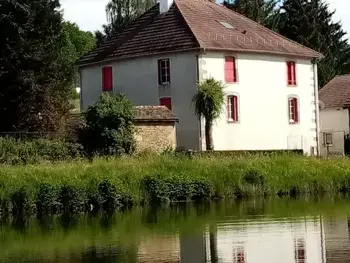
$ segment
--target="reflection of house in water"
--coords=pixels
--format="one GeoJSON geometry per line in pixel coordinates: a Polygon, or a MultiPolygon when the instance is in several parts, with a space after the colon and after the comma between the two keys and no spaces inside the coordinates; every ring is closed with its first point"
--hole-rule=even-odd
{"type": "Polygon", "coordinates": [[[142,239],[138,253],[140,262],[162,262],[203,263],[207,262],[216,263],[336,263],[350,263],[350,241],[348,219],[346,215],[341,217],[331,218],[312,217],[289,220],[237,221],[219,223],[214,230],[208,227],[201,233],[193,234],[179,234],[172,236],[160,236],[142,239]]]}
{"type": "Polygon", "coordinates": [[[324,224],[325,242],[325,247],[326,253],[327,263],[346,263],[350,262],[350,242],[349,221],[348,216],[344,215],[333,217],[328,217],[323,220],[324,224]]]}
{"type": "MultiPolygon", "coordinates": [[[[323,263],[324,261],[324,256],[322,240],[322,228],[320,219],[301,219],[293,222],[287,221],[240,222],[240,223],[218,225],[217,230],[217,240],[218,262],[237,263],[266,263],[323,263]]],[[[208,257],[207,259],[210,263],[210,253],[207,253],[208,257]]],[[[207,244],[209,238],[207,233],[207,244]]]]}

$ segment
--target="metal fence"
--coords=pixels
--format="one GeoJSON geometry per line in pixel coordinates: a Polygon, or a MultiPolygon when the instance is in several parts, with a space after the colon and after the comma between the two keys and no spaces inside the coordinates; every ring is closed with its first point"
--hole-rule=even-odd
{"type": "Polygon", "coordinates": [[[341,130],[342,131],[329,130],[325,130],[320,132],[320,155],[325,157],[334,156],[342,156],[346,154],[346,136],[345,131],[341,130]]]}

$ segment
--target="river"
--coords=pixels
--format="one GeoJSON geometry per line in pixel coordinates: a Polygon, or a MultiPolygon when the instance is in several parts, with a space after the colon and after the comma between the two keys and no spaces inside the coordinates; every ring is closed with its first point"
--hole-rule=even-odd
{"type": "Polygon", "coordinates": [[[77,263],[101,263],[172,262],[201,263],[206,262],[223,263],[317,263],[350,262],[350,198],[338,197],[319,199],[312,198],[294,199],[284,199],[248,200],[236,202],[222,202],[207,204],[187,204],[165,205],[157,208],[141,207],[112,215],[87,215],[75,217],[63,216],[25,219],[21,217],[11,219],[1,222],[0,233],[0,262],[25,262],[56,263],[60,262],[77,263]]]}

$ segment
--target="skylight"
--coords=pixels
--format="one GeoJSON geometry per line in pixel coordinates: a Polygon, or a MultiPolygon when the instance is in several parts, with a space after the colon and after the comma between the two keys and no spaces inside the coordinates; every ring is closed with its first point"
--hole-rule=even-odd
{"type": "Polygon", "coordinates": [[[222,21],[218,21],[220,24],[229,29],[234,29],[234,27],[230,24],[228,22],[222,21]]]}

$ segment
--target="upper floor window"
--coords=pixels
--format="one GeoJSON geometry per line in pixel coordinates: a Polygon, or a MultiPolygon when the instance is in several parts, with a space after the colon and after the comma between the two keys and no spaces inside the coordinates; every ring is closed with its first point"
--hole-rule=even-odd
{"type": "Polygon", "coordinates": [[[227,105],[228,121],[231,122],[238,122],[239,118],[238,113],[238,96],[233,95],[226,98],[228,98],[227,105]]]}
{"type": "Polygon", "coordinates": [[[288,85],[293,86],[297,85],[296,84],[296,65],[295,61],[287,61],[287,81],[288,85]]]}
{"type": "Polygon", "coordinates": [[[299,116],[298,103],[298,99],[294,97],[288,99],[289,115],[289,123],[291,124],[295,124],[299,123],[299,116]]]}
{"type": "Polygon", "coordinates": [[[103,67],[102,70],[102,90],[105,91],[112,91],[113,89],[113,68],[110,66],[106,67],[103,67]]]}
{"type": "Polygon", "coordinates": [[[160,98],[160,104],[161,106],[165,106],[170,110],[172,110],[172,102],[170,97],[162,97],[164,98],[160,98]]]}
{"type": "Polygon", "coordinates": [[[225,81],[228,83],[232,83],[237,82],[237,71],[236,62],[236,58],[231,56],[226,56],[225,59],[225,81]]]}
{"type": "Polygon", "coordinates": [[[169,59],[161,59],[159,60],[158,61],[158,81],[159,85],[167,84],[171,82],[170,75],[170,63],[169,59]]]}

